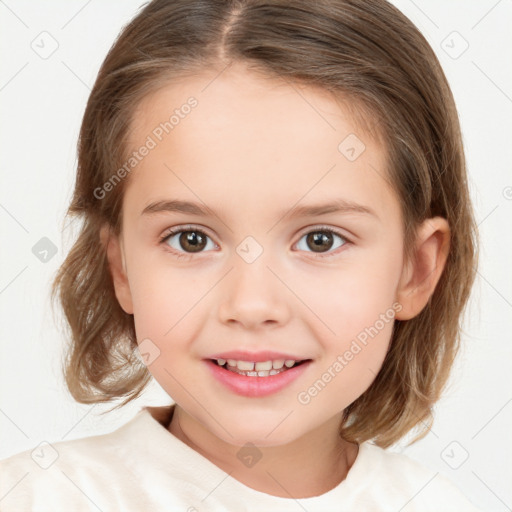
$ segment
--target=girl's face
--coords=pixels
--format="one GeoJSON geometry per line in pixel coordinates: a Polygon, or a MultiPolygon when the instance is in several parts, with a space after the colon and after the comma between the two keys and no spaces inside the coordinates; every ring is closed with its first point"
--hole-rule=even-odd
{"type": "Polygon", "coordinates": [[[165,87],[144,100],[135,114],[129,143],[137,158],[123,202],[123,229],[119,244],[126,281],[116,280],[116,294],[125,311],[133,314],[139,346],[153,376],[186,413],[219,438],[236,446],[250,442],[262,446],[284,444],[339,418],[342,411],[368,388],[382,365],[391,337],[394,313],[401,307],[397,300],[404,267],[400,203],[386,180],[385,150],[357,126],[342,107],[324,91],[267,79],[236,65],[219,75],[207,74],[165,87]],[[214,367],[210,360],[232,351],[241,351],[234,359],[249,361],[309,360],[294,370],[267,377],[240,377],[228,370],[214,367]]]}

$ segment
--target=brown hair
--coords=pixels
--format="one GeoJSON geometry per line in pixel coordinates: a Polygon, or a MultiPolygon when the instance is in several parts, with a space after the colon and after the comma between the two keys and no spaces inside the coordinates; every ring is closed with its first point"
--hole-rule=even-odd
{"type": "MultiPolygon", "coordinates": [[[[359,443],[372,438],[380,447],[390,446],[413,428],[432,423],[432,408],[444,387],[459,346],[462,316],[475,275],[477,235],[466,179],[466,169],[458,117],[450,88],[434,52],[416,27],[397,9],[384,0],[155,0],[146,5],[129,24],[125,26],[103,62],[85,109],[78,145],[78,167],[74,193],[67,215],[83,219],[79,236],[57,274],[52,289],[52,300],[58,294],[70,331],[71,340],[64,364],[67,385],[74,398],[81,403],[105,402],[126,397],[118,407],[139,396],[151,378],[149,371],[132,357],[136,342],[133,316],[124,313],[116,298],[104,246],[100,242],[99,229],[106,222],[115,234],[120,234],[122,198],[129,176],[100,199],[95,193],[126,160],[126,142],[135,109],[145,96],[166,84],[204,69],[222,70],[231,62],[244,62],[268,76],[319,87],[361,105],[366,119],[379,125],[373,136],[383,137],[388,150],[388,178],[400,198],[404,222],[405,255],[409,258],[416,227],[426,218],[442,215],[448,222],[452,233],[447,263],[434,292],[422,313],[407,321],[395,321],[390,348],[380,371],[367,391],[346,408],[340,434],[345,438],[359,443]]],[[[414,440],[424,437],[425,429],[414,440]]]]}

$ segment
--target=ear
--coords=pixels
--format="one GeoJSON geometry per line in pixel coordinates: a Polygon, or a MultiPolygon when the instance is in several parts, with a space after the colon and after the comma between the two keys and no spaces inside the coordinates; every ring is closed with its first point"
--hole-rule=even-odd
{"type": "Polygon", "coordinates": [[[427,304],[435,289],[446,263],[450,244],[450,230],[447,220],[441,217],[434,217],[424,221],[418,229],[411,261],[405,263],[397,291],[397,301],[402,305],[402,309],[394,316],[398,320],[408,320],[419,314],[427,304]]]}
{"type": "Polygon", "coordinates": [[[129,314],[133,314],[133,307],[131,293],[127,276],[122,240],[112,233],[108,225],[104,225],[100,230],[100,240],[107,253],[109,267],[113,280],[116,296],[120,305],[125,312],[129,314]]]}

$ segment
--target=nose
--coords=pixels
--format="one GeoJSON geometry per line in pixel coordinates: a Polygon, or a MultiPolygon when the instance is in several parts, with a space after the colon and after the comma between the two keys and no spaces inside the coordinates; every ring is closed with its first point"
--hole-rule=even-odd
{"type": "Polygon", "coordinates": [[[248,329],[256,329],[273,326],[278,327],[286,324],[291,316],[289,306],[291,293],[279,277],[277,271],[269,268],[264,258],[260,257],[252,263],[248,263],[241,259],[235,261],[233,270],[226,276],[219,290],[220,300],[218,310],[219,319],[222,323],[242,326],[248,329]]]}

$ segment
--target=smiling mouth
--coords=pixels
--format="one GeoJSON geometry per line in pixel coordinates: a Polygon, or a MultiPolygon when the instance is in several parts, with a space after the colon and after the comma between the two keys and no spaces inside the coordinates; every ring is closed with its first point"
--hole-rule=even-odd
{"type": "Polygon", "coordinates": [[[245,364],[232,360],[214,359],[210,359],[210,361],[227,371],[250,377],[267,377],[277,375],[297,366],[299,366],[311,360],[312,359],[308,359],[297,361],[290,360],[268,361],[264,363],[260,363],[242,362],[245,364]]]}

